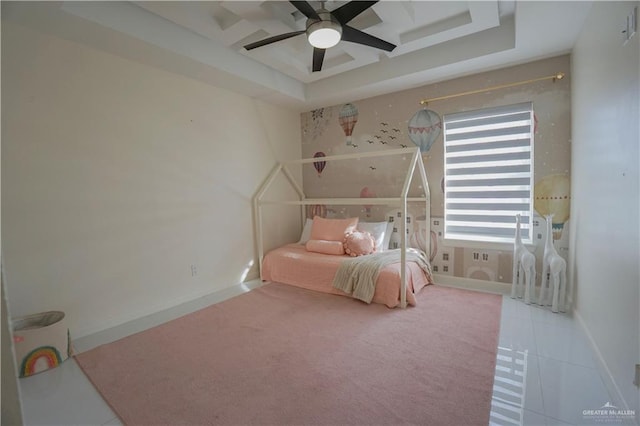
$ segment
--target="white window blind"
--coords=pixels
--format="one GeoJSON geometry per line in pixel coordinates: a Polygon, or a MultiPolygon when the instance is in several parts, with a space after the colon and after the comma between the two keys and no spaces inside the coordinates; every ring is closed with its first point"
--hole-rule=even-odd
{"type": "Polygon", "coordinates": [[[515,235],[515,214],[521,214],[521,237],[525,243],[531,243],[532,217],[533,158],[533,111],[531,102],[445,115],[443,119],[444,131],[445,211],[445,239],[483,242],[512,243],[515,235]]]}

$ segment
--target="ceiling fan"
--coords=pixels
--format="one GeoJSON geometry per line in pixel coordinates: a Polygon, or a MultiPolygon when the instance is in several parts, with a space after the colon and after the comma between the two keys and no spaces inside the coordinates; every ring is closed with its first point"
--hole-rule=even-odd
{"type": "Polygon", "coordinates": [[[326,49],[334,46],[341,40],[347,41],[373,47],[387,51],[391,51],[397,46],[352,27],[346,24],[373,5],[378,1],[352,1],[330,12],[324,8],[325,1],[321,1],[321,8],[315,11],[307,1],[289,1],[292,5],[307,17],[306,30],[291,32],[267,38],[244,46],[245,50],[250,50],[306,33],[309,43],[314,47],[313,56],[312,72],[321,71],[326,49]]]}

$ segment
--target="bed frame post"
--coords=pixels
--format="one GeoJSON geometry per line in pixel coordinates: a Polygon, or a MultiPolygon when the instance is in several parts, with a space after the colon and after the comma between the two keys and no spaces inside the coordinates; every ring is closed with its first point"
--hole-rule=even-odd
{"type": "Polygon", "coordinates": [[[418,160],[420,157],[420,152],[417,147],[414,152],[406,175],[401,197],[401,251],[400,255],[401,265],[401,269],[400,273],[401,277],[401,287],[400,302],[401,308],[406,308],[407,303],[406,300],[407,279],[406,274],[406,259],[407,241],[406,228],[407,206],[407,197],[418,160]]]}
{"type": "Polygon", "coordinates": [[[300,209],[301,207],[301,230],[303,229],[305,224],[306,218],[306,210],[305,206],[302,202],[306,199],[304,192],[291,173],[286,165],[282,165],[282,170],[285,175],[294,189],[297,193],[301,202],[300,209]]]}
{"type": "Polygon", "coordinates": [[[417,162],[425,198],[425,231],[426,235],[425,236],[426,254],[428,259],[431,260],[431,233],[430,229],[431,225],[430,204],[430,190],[426,173],[425,168],[423,162],[420,157],[417,162]]]}
{"type": "Polygon", "coordinates": [[[262,278],[262,267],[264,252],[263,238],[262,205],[262,198],[265,193],[282,169],[282,164],[277,164],[272,170],[259,189],[253,200],[254,220],[254,224],[256,235],[256,252],[258,258],[260,278],[262,278]]]}
{"type": "Polygon", "coordinates": [[[406,228],[407,206],[406,197],[403,197],[401,209],[401,221],[402,219],[401,228],[401,248],[400,259],[401,267],[400,276],[401,280],[400,303],[401,308],[405,309],[407,305],[406,296],[406,290],[407,286],[406,283],[407,279],[406,274],[406,250],[407,246],[406,241],[406,228]]]}

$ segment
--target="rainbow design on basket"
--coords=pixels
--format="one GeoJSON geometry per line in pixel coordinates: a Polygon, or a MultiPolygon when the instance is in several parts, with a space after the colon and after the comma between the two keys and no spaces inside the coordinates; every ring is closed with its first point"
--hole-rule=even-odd
{"type": "Polygon", "coordinates": [[[55,367],[61,363],[62,359],[59,352],[55,347],[49,346],[42,346],[31,351],[23,360],[20,369],[20,377],[25,377],[36,373],[42,370],[36,370],[36,364],[41,359],[45,359],[47,363],[47,368],[51,368],[55,367]]]}

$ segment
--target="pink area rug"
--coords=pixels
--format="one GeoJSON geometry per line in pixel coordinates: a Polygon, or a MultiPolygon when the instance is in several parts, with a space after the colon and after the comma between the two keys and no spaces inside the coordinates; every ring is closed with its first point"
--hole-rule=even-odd
{"type": "Polygon", "coordinates": [[[488,425],[498,338],[501,303],[500,296],[436,286],[425,287],[417,296],[419,305],[404,310],[364,304],[344,297],[319,293],[281,284],[271,284],[151,329],[78,355],[76,360],[98,390],[124,423],[131,425],[388,425],[410,424],[431,425],[488,425]]]}

